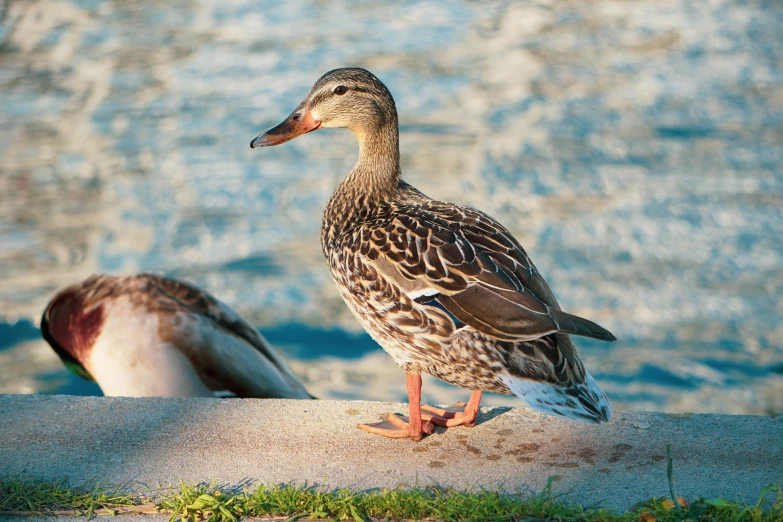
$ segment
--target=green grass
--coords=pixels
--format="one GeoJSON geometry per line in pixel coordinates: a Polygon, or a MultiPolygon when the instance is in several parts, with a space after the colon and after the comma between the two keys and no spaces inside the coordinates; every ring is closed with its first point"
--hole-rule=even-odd
{"type": "Polygon", "coordinates": [[[104,488],[96,487],[90,490],[71,488],[64,482],[50,482],[9,478],[0,478],[0,512],[50,513],[61,510],[72,511],[84,514],[91,515],[97,510],[126,506],[133,506],[141,504],[140,498],[124,494],[112,492],[104,488]]]}
{"type": "Polygon", "coordinates": [[[761,493],[761,499],[755,504],[734,503],[718,499],[697,499],[677,510],[671,500],[663,498],[650,500],[625,513],[570,504],[552,494],[549,488],[537,495],[514,495],[488,490],[460,491],[438,487],[397,489],[366,492],[360,492],[288,485],[264,486],[238,491],[220,490],[214,486],[181,484],[179,488],[134,495],[114,492],[98,487],[88,490],[70,487],[65,483],[55,483],[16,478],[0,479],[0,512],[103,514],[113,514],[117,509],[150,504],[152,497],[157,510],[171,514],[171,521],[179,518],[193,520],[204,518],[212,522],[229,522],[252,516],[259,517],[268,516],[287,517],[291,521],[301,518],[356,521],[401,519],[509,521],[534,520],[601,522],[783,522],[783,493],[779,484],[767,486],[761,493]],[[763,500],[771,495],[777,495],[773,506],[762,507],[763,500]]]}

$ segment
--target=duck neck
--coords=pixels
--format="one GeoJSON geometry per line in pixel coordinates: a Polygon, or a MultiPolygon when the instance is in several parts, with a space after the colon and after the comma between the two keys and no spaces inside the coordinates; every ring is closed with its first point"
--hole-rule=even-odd
{"type": "Polygon", "coordinates": [[[334,192],[325,210],[321,239],[324,254],[328,256],[329,246],[346,231],[352,229],[357,222],[370,216],[376,208],[382,207],[385,202],[393,198],[399,186],[400,171],[399,162],[399,143],[397,122],[395,117],[393,123],[381,126],[369,131],[354,131],[360,145],[359,159],[350,173],[334,192]]]}
{"type": "Polygon", "coordinates": [[[397,189],[400,175],[399,135],[396,118],[391,118],[383,124],[372,128],[355,131],[360,147],[359,158],[351,172],[342,183],[341,188],[350,188],[372,199],[386,197],[397,189]]]}

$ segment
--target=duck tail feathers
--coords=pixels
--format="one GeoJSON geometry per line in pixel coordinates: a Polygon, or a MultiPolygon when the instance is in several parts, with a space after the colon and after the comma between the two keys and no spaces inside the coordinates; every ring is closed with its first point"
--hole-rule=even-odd
{"type": "Polygon", "coordinates": [[[577,421],[594,423],[599,424],[610,420],[612,413],[612,407],[607,397],[590,374],[586,372],[584,383],[567,386],[561,386],[548,382],[536,381],[510,376],[503,380],[513,393],[533,409],[544,413],[577,421]]]}

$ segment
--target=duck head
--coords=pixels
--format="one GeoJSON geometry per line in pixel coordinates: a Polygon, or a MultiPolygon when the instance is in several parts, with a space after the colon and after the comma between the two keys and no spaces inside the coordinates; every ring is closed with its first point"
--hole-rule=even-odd
{"type": "Polygon", "coordinates": [[[251,141],[251,148],[279,145],[306,133],[322,128],[331,127],[342,127],[350,129],[361,141],[366,134],[373,134],[390,127],[397,133],[397,115],[394,101],[389,91],[383,83],[369,71],[359,68],[343,68],[333,70],[325,74],[317,81],[304,101],[280,124],[259,135],[251,141]]]}
{"type": "Polygon", "coordinates": [[[91,381],[96,381],[85,366],[85,362],[89,359],[93,346],[103,327],[105,320],[103,306],[91,307],[86,306],[86,293],[75,284],[59,292],[48,304],[42,316],[41,325],[42,335],[54,350],[68,369],[81,377],[91,381]]]}

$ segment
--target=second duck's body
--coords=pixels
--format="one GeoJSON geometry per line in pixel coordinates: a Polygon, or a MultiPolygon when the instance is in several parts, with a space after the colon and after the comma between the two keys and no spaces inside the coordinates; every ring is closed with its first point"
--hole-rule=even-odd
{"type": "Polygon", "coordinates": [[[223,396],[228,394],[240,397],[312,398],[304,386],[288,369],[282,359],[256,329],[229,307],[205,291],[184,281],[150,274],[140,274],[124,277],[98,275],[57,292],[43,313],[41,328],[43,336],[70,370],[87,379],[96,381],[107,396],[223,396]]]}

